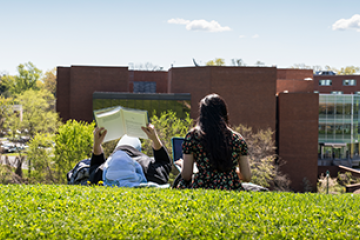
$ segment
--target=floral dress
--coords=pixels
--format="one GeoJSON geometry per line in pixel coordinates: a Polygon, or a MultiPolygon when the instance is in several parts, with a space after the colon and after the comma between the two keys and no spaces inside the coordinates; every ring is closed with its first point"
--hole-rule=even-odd
{"type": "Polygon", "coordinates": [[[177,186],[177,188],[203,188],[210,189],[233,190],[242,190],[241,182],[237,173],[236,172],[236,167],[239,166],[238,161],[240,155],[247,155],[247,145],[245,141],[241,136],[241,135],[235,132],[232,132],[232,136],[230,144],[232,148],[232,154],[233,166],[230,172],[220,172],[211,168],[209,160],[200,142],[200,137],[196,130],[191,130],[186,136],[182,146],[182,150],[184,154],[193,154],[194,160],[199,171],[193,175],[193,181],[186,181],[182,179],[177,186]]]}

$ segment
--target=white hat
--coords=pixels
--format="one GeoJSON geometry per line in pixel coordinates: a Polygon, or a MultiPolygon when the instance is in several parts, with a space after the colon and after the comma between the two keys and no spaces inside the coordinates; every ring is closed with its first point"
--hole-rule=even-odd
{"type": "Polygon", "coordinates": [[[139,138],[129,136],[125,134],[119,141],[117,145],[117,147],[119,146],[123,146],[125,145],[130,146],[138,150],[139,151],[141,151],[141,143],[139,139],[139,138]]]}

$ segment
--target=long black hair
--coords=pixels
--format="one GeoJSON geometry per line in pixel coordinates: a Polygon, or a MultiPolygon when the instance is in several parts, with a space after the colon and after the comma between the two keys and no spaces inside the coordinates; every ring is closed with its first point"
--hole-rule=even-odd
{"type": "Polygon", "coordinates": [[[219,95],[215,94],[208,95],[200,101],[200,115],[198,121],[198,127],[200,131],[200,142],[204,149],[212,167],[217,170],[221,172],[226,172],[230,171],[233,166],[232,157],[232,150],[230,145],[231,137],[231,132],[228,128],[228,116],[227,107],[225,102],[219,95]]]}

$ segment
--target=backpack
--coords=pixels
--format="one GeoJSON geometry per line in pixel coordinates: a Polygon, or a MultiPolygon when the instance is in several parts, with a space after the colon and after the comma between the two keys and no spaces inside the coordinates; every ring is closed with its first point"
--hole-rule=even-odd
{"type": "Polygon", "coordinates": [[[91,159],[85,159],[76,164],[76,165],[72,170],[67,173],[67,178],[69,186],[70,185],[87,185],[87,183],[89,179],[89,172],[91,159]]]}

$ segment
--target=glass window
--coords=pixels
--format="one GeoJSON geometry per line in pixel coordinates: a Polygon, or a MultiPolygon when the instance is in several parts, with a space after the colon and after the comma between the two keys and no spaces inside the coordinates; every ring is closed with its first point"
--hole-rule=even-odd
{"type": "Polygon", "coordinates": [[[331,94],[342,94],[344,92],[340,91],[332,91],[331,94]]]}
{"type": "Polygon", "coordinates": [[[156,82],[144,82],[134,81],[133,84],[133,92],[136,93],[156,93],[156,82]]]}
{"type": "Polygon", "coordinates": [[[319,93],[319,91],[314,91],[314,93],[319,93]]]}
{"type": "Polygon", "coordinates": [[[343,80],[343,85],[346,86],[356,86],[356,80],[352,79],[346,79],[348,80],[343,80]]]}
{"type": "Polygon", "coordinates": [[[325,127],[326,127],[325,123],[319,123],[319,138],[324,139],[326,135],[325,134],[325,127]]]}
{"type": "Polygon", "coordinates": [[[331,124],[327,124],[326,127],[326,137],[329,141],[330,140],[334,138],[334,126],[331,124]]]}
{"type": "Polygon", "coordinates": [[[319,85],[322,86],[331,86],[332,84],[332,80],[319,80],[319,85]]]}

